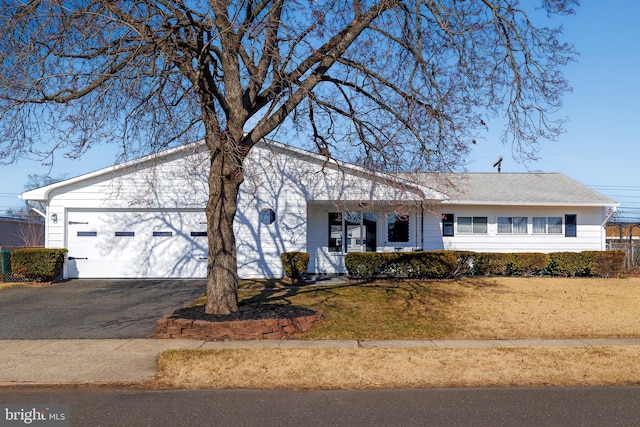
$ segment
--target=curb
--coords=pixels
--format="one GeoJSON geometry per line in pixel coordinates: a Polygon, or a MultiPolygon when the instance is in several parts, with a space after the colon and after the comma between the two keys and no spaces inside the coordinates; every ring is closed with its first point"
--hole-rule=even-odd
{"type": "Polygon", "coordinates": [[[552,339],[458,340],[267,340],[241,341],[210,341],[179,339],[86,339],[64,340],[10,340],[0,341],[0,385],[12,385],[132,384],[152,380],[157,373],[157,357],[163,351],[176,349],[207,350],[262,349],[391,349],[414,348],[437,349],[464,349],[574,347],[640,346],[640,338],[617,338],[552,339]]]}

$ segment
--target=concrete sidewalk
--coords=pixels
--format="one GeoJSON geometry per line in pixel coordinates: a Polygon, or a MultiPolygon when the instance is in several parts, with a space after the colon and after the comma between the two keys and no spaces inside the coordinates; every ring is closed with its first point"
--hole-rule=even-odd
{"type": "Polygon", "coordinates": [[[136,382],[152,379],[157,372],[156,359],[160,352],[171,349],[204,349],[311,348],[514,348],[551,347],[640,346],[640,338],[595,338],[591,339],[528,339],[506,340],[399,340],[385,341],[367,340],[363,341],[349,340],[270,340],[210,342],[195,340],[123,339],[30,340],[0,340],[0,385],[17,384],[42,384],[119,383],[136,382]]]}

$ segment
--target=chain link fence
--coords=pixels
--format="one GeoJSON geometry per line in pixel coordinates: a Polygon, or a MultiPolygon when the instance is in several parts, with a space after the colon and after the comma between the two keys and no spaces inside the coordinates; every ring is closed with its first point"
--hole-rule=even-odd
{"type": "Polygon", "coordinates": [[[23,277],[14,276],[11,267],[11,252],[16,249],[19,249],[19,247],[0,247],[0,268],[1,273],[0,282],[19,282],[24,281],[23,277]]]}

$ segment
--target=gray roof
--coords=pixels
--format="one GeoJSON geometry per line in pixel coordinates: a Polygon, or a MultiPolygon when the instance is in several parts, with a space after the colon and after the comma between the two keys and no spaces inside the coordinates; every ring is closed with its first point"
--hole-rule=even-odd
{"type": "Polygon", "coordinates": [[[428,174],[414,174],[408,179],[421,181],[423,185],[436,186],[448,196],[446,203],[464,204],[513,205],[558,205],[589,206],[616,206],[617,202],[560,173],[484,173],[428,174]]]}

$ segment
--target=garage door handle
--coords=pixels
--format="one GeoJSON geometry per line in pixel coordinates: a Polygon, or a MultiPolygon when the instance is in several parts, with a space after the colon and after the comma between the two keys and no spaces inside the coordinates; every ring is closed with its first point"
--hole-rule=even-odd
{"type": "Polygon", "coordinates": [[[75,257],[69,256],[68,259],[71,260],[88,260],[88,258],[86,257],[75,257]]]}

